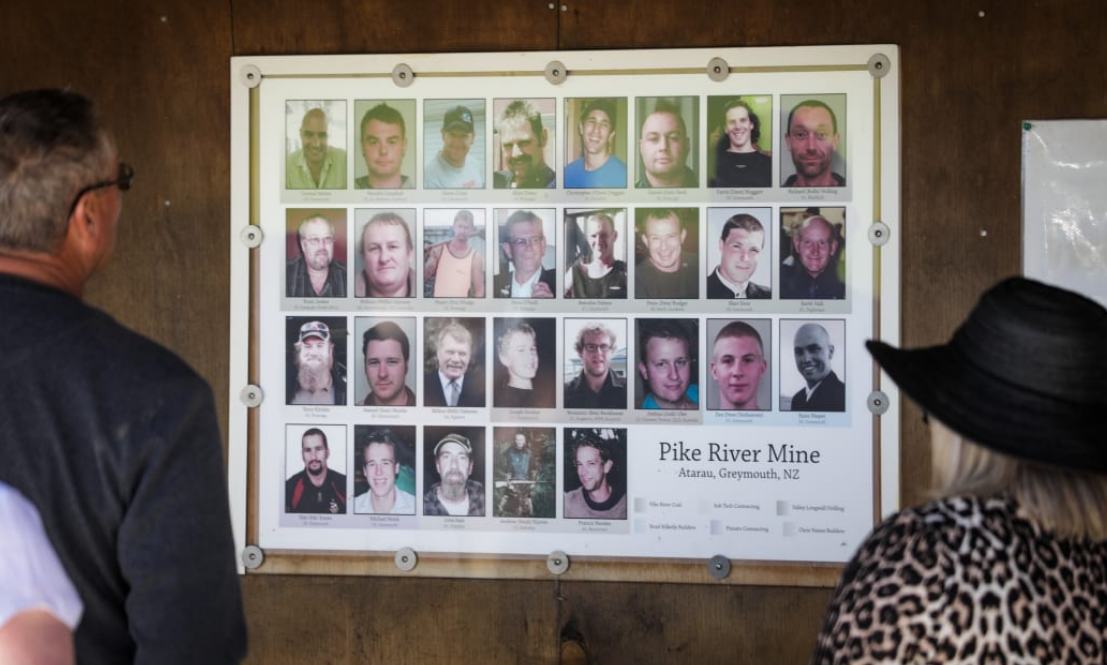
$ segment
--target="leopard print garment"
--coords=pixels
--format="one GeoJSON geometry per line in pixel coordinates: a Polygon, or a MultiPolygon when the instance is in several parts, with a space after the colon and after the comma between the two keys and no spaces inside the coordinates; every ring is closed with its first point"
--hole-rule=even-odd
{"type": "Polygon", "coordinates": [[[948,498],[897,514],[880,525],[858,550],[835,591],[812,664],[977,663],[1018,665],[1107,663],[1107,542],[1056,539],[1028,520],[1011,500],[999,499],[948,498]]]}

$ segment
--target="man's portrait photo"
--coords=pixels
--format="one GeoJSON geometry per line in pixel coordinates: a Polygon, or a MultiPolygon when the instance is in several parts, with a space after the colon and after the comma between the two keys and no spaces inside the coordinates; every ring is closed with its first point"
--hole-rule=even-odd
{"type": "Polygon", "coordinates": [[[347,325],[345,317],[317,317],[291,316],[286,318],[286,385],[287,405],[346,405],[346,351],[347,325]]]}
{"type": "Polygon", "coordinates": [[[556,298],[555,243],[555,209],[495,209],[500,249],[496,256],[497,268],[493,281],[494,298],[556,298]]]}
{"type": "Polygon", "coordinates": [[[644,410],[662,409],[695,410],[699,409],[698,364],[698,321],[694,319],[636,319],[638,360],[636,382],[636,408],[644,410]]]}
{"type": "Polygon", "coordinates": [[[411,189],[415,187],[416,132],[414,131],[416,115],[414,99],[400,100],[355,100],[354,107],[359,129],[355,141],[362,158],[354,160],[354,189],[411,189]]]}
{"type": "Polygon", "coordinates": [[[627,214],[625,209],[565,209],[564,218],[566,248],[565,257],[564,298],[626,299],[628,291],[627,276],[627,214]]]}
{"type": "Polygon", "coordinates": [[[346,209],[293,209],[286,210],[286,296],[292,298],[343,298],[348,295],[346,265],[342,260],[346,255],[346,209]]]}
{"type": "Polygon", "coordinates": [[[707,264],[709,268],[706,284],[706,294],[708,299],[769,299],[772,295],[771,285],[772,255],[770,237],[765,228],[771,228],[771,208],[708,208],[707,264]]]}
{"type": "Polygon", "coordinates": [[[587,188],[627,188],[626,141],[627,98],[565,99],[566,115],[566,149],[564,185],[568,189],[587,188]]]}
{"type": "Polygon", "coordinates": [[[707,350],[710,355],[710,380],[706,381],[707,410],[771,411],[771,374],[769,370],[769,359],[771,355],[771,319],[732,320],[708,319],[706,338],[710,345],[707,350]]]}
{"type": "Polygon", "coordinates": [[[627,370],[628,328],[626,319],[589,319],[565,318],[564,323],[564,409],[617,409],[622,410],[627,408],[627,370]]]}
{"type": "Polygon", "coordinates": [[[424,334],[425,342],[423,392],[424,407],[484,407],[486,403],[485,396],[485,318],[464,318],[426,317],[424,321],[424,334]]]}
{"type": "Polygon", "coordinates": [[[707,148],[709,179],[709,186],[717,188],[768,188],[772,186],[772,141],[773,108],[771,95],[748,95],[744,96],[713,96],[708,98],[708,122],[711,129],[708,136],[707,148]]]}
{"type": "Polygon", "coordinates": [[[554,408],[556,400],[555,382],[556,372],[554,365],[556,354],[556,320],[552,318],[496,318],[494,322],[495,352],[493,379],[493,406],[499,408],[554,408]]]}
{"type": "Polygon", "coordinates": [[[305,514],[347,514],[346,446],[346,427],[342,425],[291,425],[286,425],[285,512],[305,514]]]}
{"type": "Polygon", "coordinates": [[[635,299],[655,298],[694,299],[699,297],[700,278],[698,248],[699,208],[637,208],[636,213],[636,236],[635,299]]]}
{"type": "Polygon", "coordinates": [[[566,428],[564,436],[565,466],[564,471],[564,505],[563,516],[568,519],[626,520],[627,516],[627,431],[623,428],[566,428]]]}
{"type": "Polygon", "coordinates": [[[557,495],[556,490],[556,428],[494,427],[493,432],[493,517],[543,518],[554,518],[556,514],[557,495]]]}
{"type": "Polygon", "coordinates": [[[780,298],[785,299],[826,300],[846,298],[845,227],[845,207],[797,208],[781,208],[781,247],[780,298]]]}
{"type": "Polygon", "coordinates": [[[638,169],[637,188],[694,188],[699,186],[698,169],[699,160],[696,142],[699,114],[699,97],[687,96],[674,98],[642,97],[636,98],[636,107],[638,150],[638,169]]]}
{"type": "Polygon", "coordinates": [[[416,320],[412,317],[383,318],[379,317],[355,317],[354,339],[359,361],[356,366],[364,368],[364,372],[355,372],[355,404],[363,406],[384,406],[415,407],[416,369],[412,363],[411,341],[416,339],[416,320]]]}
{"type": "Polygon", "coordinates": [[[423,101],[424,117],[424,189],[479,189],[485,187],[485,101],[481,99],[452,100],[448,99],[427,99],[423,101]]]}
{"type": "Polygon", "coordinates": [[[334,190],[347,188],[347,155],[343,147],[346,143],[346,102],[341,100],[311,101],[291,100],[286,102],[286,145],[288,149],[285,172],[286,188],[290,190],[334,190]]]}
{"type": "Polygon", "coordinates": [[[494,189],[551,189],[556,187],[556,172],[549,166],[555,159],[554,131],[555,127],[555,99],[551,98],[517,100],[497,99],[492,103],[495,117],[494,146],[497,168],[494,173],[494,189]]]}
{"type": "Polygon", "coordinates": [[[430,516],[486,516],[486,500],[484,482],[485,464],[484,427],[473,427],[426,426],[424,430],[423,474],[424,478],[423,514],[430,516]]]}
{"type": "Polygon", "coordinates": [[[436,298],[484,298],[486,294],[486,276],[487,250],[485,208],[457,209],[438,209],[424,208],[423,249],[424,296],[436,298]]]}
{"type": "Polygon", "coordinates": [[[793,320],[781,319],[780,324],[781,363],[781,384],[780,407],[782,411],[845,412],[845,320],[793,320]],[[789,343],[793,351],[793,360],[787,358],[789,343]],[[790,366],[794,366],[796,371],[784,371],[790,366]]]}
{"type": "Polygon", "coordinates": [[[354,514],[367,514],[414,515],[416,511],[415,444],[415,426],[400,426],[354,425],[354,514]]]}
{"type": "Polygon", "coordinates": [[[781,120],[784,132],[783,143],[789,155],[780,160],[782,187],[846,187],[846,94],[823,94],[814,96],[798,95],[781,95],[781,120]]]}
{"type": "Polygon", "coordinates": [[[354,209],[355,227],[358,231],[357,250],[355,254],[355,267],[356,271],[354,295],[359,298],[415,298],[418,294],[415,269],[414,245],[413,241],[416,215],[416,209],[379,210],[375,209],[354,209]]]}

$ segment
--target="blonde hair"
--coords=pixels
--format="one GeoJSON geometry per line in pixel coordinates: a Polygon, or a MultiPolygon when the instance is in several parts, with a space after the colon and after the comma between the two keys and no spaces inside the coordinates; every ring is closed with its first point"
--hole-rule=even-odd
{"type": "Polygon", "coordinates": [[[932,491],[936,496],[973,495],[983,497],[1003,495],[1011,497],[1039,526],[1059,537],[1085,538],[1095,541],[1107,541],[1107,475],[1067,470],[1018,459],[991,450],[967,440],[931,417],[930,424],[933,456],[932,465],[932,491]]]}

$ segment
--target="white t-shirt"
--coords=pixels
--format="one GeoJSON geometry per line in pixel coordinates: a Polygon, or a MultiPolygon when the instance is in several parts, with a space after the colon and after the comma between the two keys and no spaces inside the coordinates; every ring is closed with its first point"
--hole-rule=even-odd
{"type": "Polygon", "coordinates": [[[0,618],[0,628],[14,616],[23,611],[40,609],[49,611],[72,630],[77,626],[83,611],[83,605],[47,536],[37,509],[17,491],[4,483],[0,483],[0,555],[0,618]]]}

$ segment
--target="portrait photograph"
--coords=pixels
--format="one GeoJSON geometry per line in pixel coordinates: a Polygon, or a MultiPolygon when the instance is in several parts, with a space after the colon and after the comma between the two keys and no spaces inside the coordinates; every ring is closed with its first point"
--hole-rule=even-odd
{"type": "Polygon", "coordinates": [[[346,261],[347,253],[347,209],[323,208],[288,208],[286,212],[286,235],[285,296],[292,298],[345,298],[349,293],[346,261]]]}
{"type": "Polygon", "coordinates": [[[422,387],[424,405],[430,407],[486,407],[485,385],[486,341],[485,319],[481,317],[425,317],[424,322],[424,345],[423,366],[424,376],[422,387]]]}
{"type": "Polygon", "coordinates": [[[556,255],[555,208],[528,208],[524,209],[498,208],[494,210],[499,250],[495,253],[493,288],[494,298],[556,298],[556,255]]]}
{"type": "Polygon", "coordinates": [[[628,152],[628,108],[627,99],[623,97],[605,98],[565,98],[565,150],[564,187],[568,189],[625,189],[628,184],[627,156],[628,152]]]}
{"type": "Polygon", "coordinates": [[[287,316],[286,321],[286,403],[292,405],[309,405],[342,406],[347,405],[347,319],[343,316],[287,316]]]}
{"type": "Polygon", "coordinates": [[[486,103],[484,99],[424,99],[423,104],[423,169],[424,177],[422,185],[424,189],[481,189],[487,186],[487,164],[485,154],[487,131],[486,103]]]}
{"type": "Polygon", "coordinates": [[[772,407],[772,321],[768,319],[707,319],[706,324],[706,340],[705,353],[709,364],[705,381],[707,410],[771,411],[772,407]]]}
{"type": "Polygon", "coordinates": [[[556,483],[557,461],[556,428],[512,427],[494,427],[493,433],[492,455],[493,481],[493,517],[530,518],[555,518],[558,499],[556,483]]]}
{"type": "Polygon", "coordinates": [[[412,189],[416,187],[417,159],[416,99],[354,100],[354,122],[352,142],[354,189],[412,189]]]}
{"type": "Polygon", "coordinates": [[[695,299],[699,297],[702,275],[700,271],[699,242],[699,208],[636,208],[635,213],[635,257],[634,298],[639,299],[695,299]]]}
{"type": "Polygon", "coordinates": [[[676,97],[639,97],[635,99],[636,113],[636,125],[633,132],[634,142],[637,148],[636,169],[637,178],[635,186],[640,189],[659,188],[699,188],[699,97],[693,96],[676,97]]]}
{"type": "Polygon", "coordinates": [[[486,208],[424,208],[422,241],[424,292],[425,298],[484,298],[487,294],[489,231],[486,219],[486,208]]]}
{"type": "Polygon", "coordinates": [[[287,100],[285,106],[286,117],[285,122],[285,187],[289,190],[339,190],[348,188],[346,147],[348,134],[347,115],[347,102],[343,100],[287,100]]]}
{"type": "Polygon", "coordinates": [[[359,424],[354,426],[354,514],[381,514],[414,515],[417,507],[416,458],[416,426],[359,424]]]}
{"type": "Polygon", "coordinates": [[[358,298],[417,298],[420,289],[416,271],[415,241],[417,209],[376,209],[356,208],[354,212],[354,228],[356,233],[354,243],[354,296],[358,298]]]}
{"type": "Polygon", "coordinates": [[[706,151],[708,170],[708,186],[718,188],[768,188],[772,186],[773,124],[774,120],[772,95],[768,94],[710,96],[707,100],[707,114],[706,151]]]}
{"type": "Polygon", "coordinates": [[[534,98],[530,99],[493,99],[493,137],[492,150],[494,167],[493,186],[497,189],[551,189],[556,187],[557,177],[554,167],[556,163],[556,100],[552,98],[534,98]]]}
{"type": "Polygon", "coordinates": [[[780,182],[782,187],[844,187],[847,183],[847,96],[843,94],[780,95],[779,121],[780,125],[780,182]]]}
{"type": "Polygon", "coordinates": [[[835,412],[845,412],[846,396],[846,324],[845,319],[780,319],[780,331],[779,373],[780,377],[780,411],[835,412]]]}
{"type": "Polygon", "coordinates": [[[565,242],[563,255],[564,283],[563,290],[565,298],[627,299],[628,295],[627,241],[628,235],[627,212],[625,208],[586,208],[582,209],[564,209],[565,242]]]}
{"type": "Polygon", "coordinates": [[[416,361],[419,338],[416,333],[416,319],[412,317],[391,317],[359,316],[354,318],[353,352],[356,359],[353,374],[355,404],[363,406],[417,406],[415,396],[418,392],[416,377],[419,367],[416,361]]]}
{"type": "Polygon", "coordinates": [[[623,428],[565,428],[563,444],[564,458],[563,517],[567,519],[592,519],[627,520],[628,490],[627,461],[627,430],[623,428]]]}
{"type": "Polygon", "coordinates": [[[627,373],[634,370],[633,362],[628,368],[628,324],[626,318],[565,318],[563,322],[564,330],[562,341],[564,364],[561,378],[564,394],[563,407],[567,409],[627,409],[627,373]]]}
{"type": "Polygon", "coordinates": [[[346,425],[286,424],[285,495],[285,513],[316,514],[349,514],[348,506],[346,425]]]}
{"type": "Polygon", "coordinates": [[[495,344],[493,356],[493,408],[555,408],[557,371],[555,366],[556,352],[556,318],[538,318],[496,317],[493,323],[495,344]]]}
{"type": "Polygon", "coordinates": [[[707,208],[706,269],[706,298],[711,299],[771,299],[773,291],[772,212],[771,208],[727,208],[707,208]]]}
{"type": "Polygon", "coordinates": [[[691,318],[667,319],[640,318],[635,321],[637,358],[635,377],[635,407],[640,410],[670,409],[677,410],[698,410],[700,401],[698,380],[699,376],[699,321],[691,318]]]}
{"type": "Polygon", "coordinates": [[[472,426],[425,426],[423,434],[423,515],[438,516],[484,516],[490,513],[486,510],[487,494],[485,480],[485,428],[472,426]]]}
{"type": "Polygon", "coordinates": [[[845,235],[846,211],[845,206],[824,206],[820,207],[781,207],[780,212],[780,298],[785,299],[821,300],[845,298],[848,292],[848,268],[845,257],[846,239],[845,235]]]}

